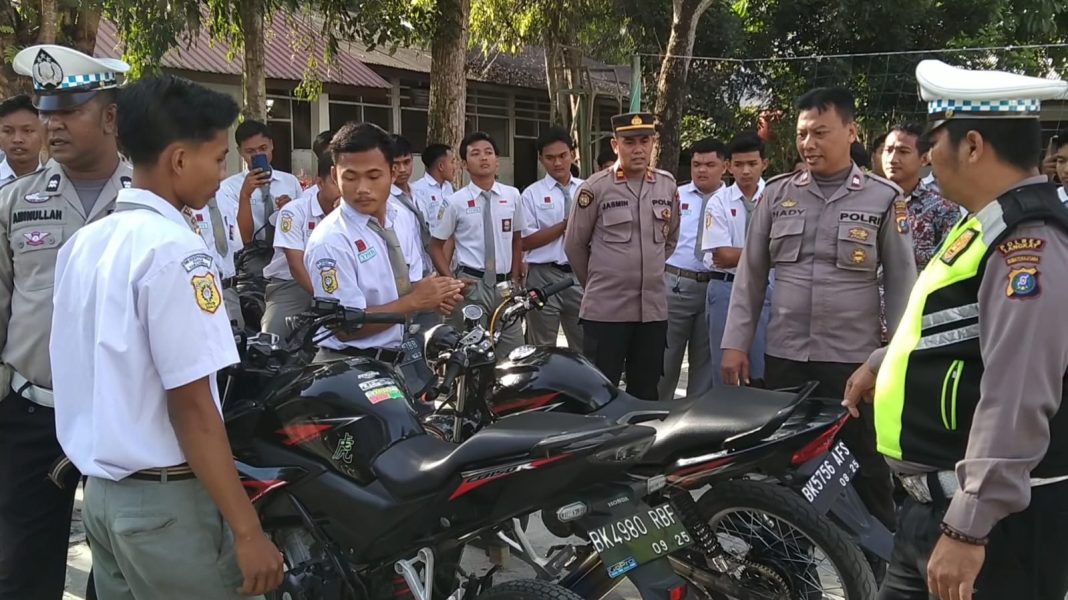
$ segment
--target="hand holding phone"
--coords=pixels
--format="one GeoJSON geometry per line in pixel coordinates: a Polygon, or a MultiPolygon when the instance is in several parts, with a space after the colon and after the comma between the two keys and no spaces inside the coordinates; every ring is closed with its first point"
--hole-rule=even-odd
{"type": "Polygon", "coordinates": [[[272,173],[272,168],[266,154],[256,154],[251,157],[250,164],[250,169],[258,169],[263,173],[269,175],[272,173]]]}

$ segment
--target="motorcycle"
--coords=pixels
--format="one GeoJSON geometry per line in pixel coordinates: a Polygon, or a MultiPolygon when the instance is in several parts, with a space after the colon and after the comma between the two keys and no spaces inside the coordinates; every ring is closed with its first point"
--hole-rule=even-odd
{"type": "MultiPolygon", "coordinates": [[[[478,325],[482,310],[465,306],[466,329],[461,333],[442,325],[427,333],[424,354],[443,378],[430,394],[446,398],[425,420],[426,427],[443,438],[458,444],[490,424],[538,412],[596,415],[621,423],[638,423],[657,429],[656,441],[630,473],[644,477],[663,477],[667,485],[647,499],[650,504],[669,503],[696,542],[692,548],[671,550],[675,570],[710,597],[720,594],[744,598],[874,597],[875,577],[857,543],[889,559],[892,535],[867,512],[849,482],[859,467],[848,448],[835,438],[848,417],[838,403],[812,397],[816,383],[783,392],[740,387],[722,388],[698,397],[665,402],[640,401],[614,386],[587,359],[564,348],[519,347],[499,363],[493,351],[496,331],[542,305],[571,282],[567,280],[506,299],[492,315],[488,332],[478,325]],[[823,563],[829,563],[838,582],[825,582],[823,563]],[[689,490],[712,486],[695,501],[689,490]]],[[[556,548],[547,558],[532,552],[522,527],[514,525],[500,537],[542,577],[572,585],[574,577],[615,558],[604,539],[574,528],[563,508],[541,512],[546,528],[559,537],[579,533],[591,542],[581,549],[556,548]],[[560,553],[575,555],[562,560],[560,553]]]]}
{"type": "MultiPolygon", "coordinates": [[[[290,600],[410,599],[575,600],[575,593],[545,581],[518,581],[492,587],[493,570],[481,577],[464,572],[458,564],[466,543],[510,520],[547,507],[574,503],[577,497],[593,503],[602,494],[633,488],[637,502],[609,507],[608,516],[652,510],[637,497],[649,493],[649,481],[625,475],[653,442],[654,431],[646,427],[614,423],[602,418],[545,413],[522,415],[488,426],[457,445],[427,434],[401,381],[389,365],[365,357],[312,365],[272,334],[257,334],[239,344],[243,360],[228,372],[224,395],[224,418],[242,482],[262,520],[263,527],[284,554],[286,577],[270,598],[290,600]]],[[[351,329],[370,323],[403,323],[403,316],[371,313],[340,307],[336,301],[317,300],[305,328],[304,345],[309,347],[321,329],[351,329]]],[[[643,564],[644,583],[661,587],[643,591],[653,598],[679,600],[686,595],[685,584],[662,558],[643,564]]],[[[670,515],[657,514],[664,526],[656,541],[674,532],[670,515]]]]}

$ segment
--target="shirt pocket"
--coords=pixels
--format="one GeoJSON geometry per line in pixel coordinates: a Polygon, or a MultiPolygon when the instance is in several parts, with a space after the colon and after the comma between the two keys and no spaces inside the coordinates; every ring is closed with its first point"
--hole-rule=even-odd
{"type": "Polygon", "coordinates": [[[805,225],[804,217],[791,217],[773,220],[770,232],[769,252],[772,263],[788,263],[797,262],[802,244],[805,225]]]}
{"type": "Polygon", "coordinates": [[[64,240],[63,225],[52,225],[44,226],[31,225],[11,231],[10,242],[20,281],[19,287],[28,291],[33,291],[51,288],[54,284],[54,268],[57,258],[58,251],[64,240]]]}
{"type": "Polygon", "coordinates": [[[878,262],[876,242],[879,229],[873,226],[854,223],[840,223],[838,227],[837,244],[837,268],[854,271],[872,272],[876,270],[878,262]]]}
{"type": "Polygon", "coordinates": [[[655,208],[654,213],[654,227],[653,238],[655,243],[661,244],[665,241],[670,224],[670,209],[655,208]]]}
{"type": "Polygon", "coordinates": [[[633,216],[629,207],[620,207],[622,208],[610,209],[603,212],[601,218],[605,231],[603,240],[608,243],[625,243],[631,240],[633,232],[633,216]]]}

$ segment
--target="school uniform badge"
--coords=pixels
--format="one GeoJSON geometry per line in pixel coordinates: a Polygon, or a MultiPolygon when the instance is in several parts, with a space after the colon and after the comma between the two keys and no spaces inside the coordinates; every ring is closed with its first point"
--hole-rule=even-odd
{"type": "Polygon", "coordinates": [[[704,228],[709,231],[713,225],[713,218],[711,213],[706,212],[704,222],[704,228]]]}
{"type": "Polygon", "coordinates": [[[286,212],[283,212],[280,224],[281,231],[284,233],[288,233],[292,230],[293,220],[292,215],[286,212]]]}
{"type": "Polygon", "coordinates": [[[336,261],[329,259],[321,259],[316,262],[316,266],[319,271],[321,285],[325,293],[331,294],[336,292],[339,287],[336,265],[336,261]]]}
{"type": "Polygon", "coordinates": [[[507,233],[512,232],[512,219],[502,219],[502,232],[507,233]]]}
{"type": "Polygon", "coordinates": [[[585,208],[589,206],[593,201],[594,197],[593,193],[587,189],[584,189],[580,191],[577,199],[577,203],[580,208],[585,208]]]}
{"type": "Polygon", "coordinates": [[[203,275],[193,276],[191,280],[191,284],[194,290],[197,305],[204,311],[210,314],[214,314],[220,306],[222,302],[221,297],[214,272],[203,275]]]}
{"type": "Polygon", "coordinates": [[[1023,268],[1012,269],[1008,275],[1009,282],[1006,291],[1007,298],[1022,299],[1034,297],[1038,295],[1040,290],[1038,281],[1039,273],[1038,269],[1034,267],[1021,267],[1023,268]]]}

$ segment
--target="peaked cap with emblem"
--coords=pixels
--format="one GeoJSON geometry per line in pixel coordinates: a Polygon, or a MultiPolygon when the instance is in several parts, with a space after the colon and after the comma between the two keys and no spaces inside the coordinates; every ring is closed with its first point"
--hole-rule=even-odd
{"type": "Polygon", "coordinates": [[[636,112],[617,115],[612,117],[611,122],[615,135],[622,137],[651,136],[656,134],[656,119],[653,114],[645,112],[636,112]]]}
{"type": "Polygon", "coordinates": [[[1039,119],[1042,100],[1068,99],[1068,82],[1057,80],[1026,76],[1002,71],[985,71],[961,69],[936,60],[923,60],[916,67],[916,77],[922,99],[928,102],[929,129],[933,131],[953,119],[993,118],[1002,119],[1039,119]]]}
{"type": "Polygon", "coordinates": [[[123,61],[105,58],[95,58],[73,49],[57,45],[36,45],[24,49],[15,56],[13,66],[16,73],[32,77],[35,94],[34,106],[40,110],[50,111],[68,110],[89,101],[101,90],[119,87],[118,75],[126,73],[130,67],[123,61]]]}

